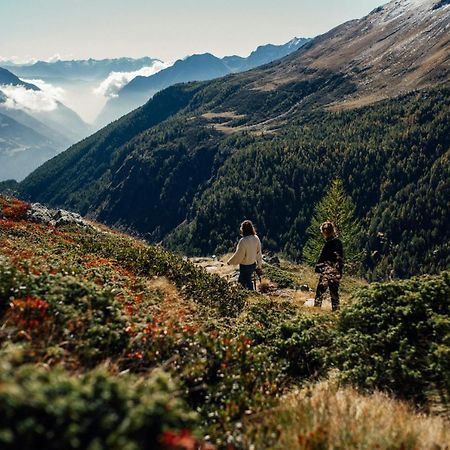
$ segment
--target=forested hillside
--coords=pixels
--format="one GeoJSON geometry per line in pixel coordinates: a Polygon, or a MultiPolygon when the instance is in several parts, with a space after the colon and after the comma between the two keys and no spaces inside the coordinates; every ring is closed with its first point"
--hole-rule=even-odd
{"type": "Polygon", "coordinates": [[[264,67],[209,82],[176,85],[155,95],[147,104],[72,147],[31,174],[19,187],[19,193],[30,199],[75,210],[108,224],[138,233],[151,241],[164,241],[169,247],[192,254],[225,252],[235,244],[239,222],[245,217],[253,219],[257,225],[265,247],[300,259],[313,209],[333,179],[341,178],[345,189],[356,204],[356,212],[364,227],[365,271],[370,278],[400,277],[447,268],[450,262],[449,235],[449,182],[450,90],[448,65],[446,61],[450,9],[438,7],[436,0],[424,0],[420,2],[392,2],[359,20],[348,22],[313,40],[292,55],[264,67]],[[398,43],[407,40],[418,49],[415,53],[401,52],[398,43]],[[377,65],[367,67],[375,57],[377,65]],[[395,71],[391,60],[396,54],[395,71]],[[433,35],[423,39],[432,28],[433,35]]]}
{"type": "Polygon", "coordinates": [[[41,201],[74,209],[120,227],[135,230],[151,240],[165,239],[170,246],[189,253],[223,253],[234,245],[238,224],[243,217],[251,217],[257,225],[266,248],[283,251],[295,258],[300,258],[313,208],[333,178],[340,176],[347,191],[356,203],[358,215],[364,222],[368,255],[376,252],[376,259],[367,257],[366,269],[375,276],[386,276],[393,270],[397,277],[420,272],[434,272],[449,266],[448,226],[450,119],[450,91],[448,87],[415,93],[360,109],[340,112],[320,111],[298,117],[277,133],[264,135],[245,132],[226,137],[202,118],[188,120],[189,112],[164,122],[149,131],[138,134],[139,126],[148,127],[151,120],[157,121],[154,111],[163,114],[160,101],[173,98],[172,112],[196,100],[198,87],[193,85],[165,91],[144,107],[140,123],[131,115],[125,120],[102,131],[107,137],[100,140],[98,134],[84,141],[35,172],[22,183],[23,192],[41,201]],[[48,181],[49,169],[56,174],[48,181]],[[127,136],[139,135],[128,142],[127,136]]]}

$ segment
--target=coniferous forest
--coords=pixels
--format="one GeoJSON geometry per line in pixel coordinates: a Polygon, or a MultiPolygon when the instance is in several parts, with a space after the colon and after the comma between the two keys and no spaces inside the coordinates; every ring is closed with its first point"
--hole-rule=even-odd
{"type": "MultiPolygon", "coordinates": [[[[153,242],[163,240],[170,248],[189,254],[223,253],[231,249],[237,237],[238,223],[247,216],[256,223],[265,248],[281,252],[296,260],[300,260],[314,206],[323,196],[327,187],[334,178],[341,178],[345,190],[356,206],[355,214],[363,226],[364,272],[369,279],[404,277],[420,273],[435,273],[449,266],[450,254],[448,239],[449,207],[450,88],[446,86],[411,93],[398,98],[351,110],[331,111],[323,108],[302,110],[284,126],[268,133],[245,130],[224,135],[195,108],[210,94],[212,105],[218,104],[233,86],[232,76],[220,85],[225,92],[215,90],[215,83],[179,85],[164,91],[143,107],[68,150],[40,168],[22,182],[19,188],[23,195],[56,206],[64,206],[126,230],[136,232],[153,242]]],[[[265,108],[253,112],[260,120],[265,108]]],[[[247,113],[250,106],[244,104],[239,113],[247,113]]]]}

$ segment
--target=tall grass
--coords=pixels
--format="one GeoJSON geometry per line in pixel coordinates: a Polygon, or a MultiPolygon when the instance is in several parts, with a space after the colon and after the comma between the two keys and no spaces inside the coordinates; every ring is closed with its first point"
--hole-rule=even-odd
{"type": "Polygon", "coordinates": [[[248,418],[245,424],[246,448],[257,450],[287,450],[340,449],[347,450],[398,449],[407,450],[420,449],[439,450],[450,449],[450,422],[440,417],[428,416],[416,413],[405,403],[389,398],[386,394],[376,393],[369,396],[364,395],[351,388],[340,388],[332,382],[323,382],[290,394],[281,400],[279,406],[260,415],[248,418]]]}

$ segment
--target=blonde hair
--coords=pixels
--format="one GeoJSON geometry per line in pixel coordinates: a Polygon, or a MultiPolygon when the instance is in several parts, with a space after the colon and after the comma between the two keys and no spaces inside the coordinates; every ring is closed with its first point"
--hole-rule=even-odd
{"type": "Polygon", "coordinates": [[[324,221],[320,226],[320,231],[325,233],[328,235],[335,235],[336,233],[335,227],[333,223],[329,221],[324,221]]]}

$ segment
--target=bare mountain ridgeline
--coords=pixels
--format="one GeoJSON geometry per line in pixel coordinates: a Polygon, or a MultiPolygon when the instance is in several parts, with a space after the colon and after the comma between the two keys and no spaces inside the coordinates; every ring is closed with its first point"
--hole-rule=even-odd
{"type": "Polygon", "coordinates": [[[256,69],[211,81],[176,85],[161,92],[145,105],[91,136],[42,166],[20,184],[20,193],[32,199],[75,210],[102,221],[192,254],[227,251],[233,246],[237,223],[245,216],[251,216],[257,224],[265,247],[300,258],[313,207],[331,180],[340,176],[367,233],[367,254],[366,269],[371,276],[404,275],[438,271],[449,266],[448,228],[450,109],[449,29],[450,7],[435,0],[402,0],[389,3],[361,19],[348,22],[313,40],[286,58],[256,69]],[[368,257],[375,252],[379,257],[375,260],[368,257]]]}

